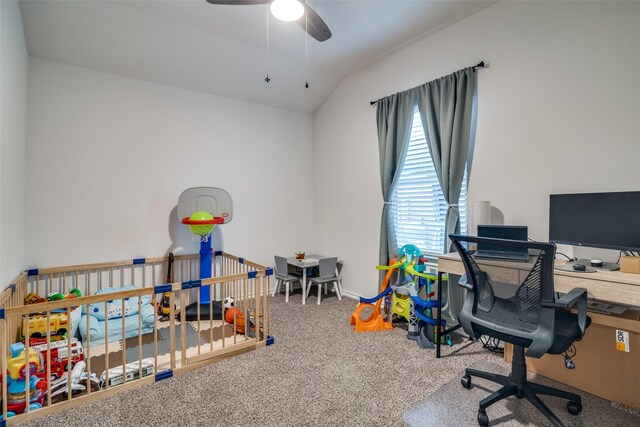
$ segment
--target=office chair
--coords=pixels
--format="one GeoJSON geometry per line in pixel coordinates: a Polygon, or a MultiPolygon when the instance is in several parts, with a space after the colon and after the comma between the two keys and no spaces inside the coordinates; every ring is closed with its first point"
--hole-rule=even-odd
{"type": "Polygon", "coordinates": [[[554,426],[563,427],[562,423],[537,395],[547,395],[568,399],[566,406],[571,415],[576,415],[582,411],[581,396],[527,381],[525,354],[529,357],[539,358],[546,354],[562,354],[576,341],[581,339],[591,320],[586,314],[587,294],[586,289],[576,288],[559,299],[555,298],[553,270],[554,266],[555,248],[554,244],[454,235],[449,235],[463,262],[466,272],[459,284],[468,291],[458,321],[473,340],[485,335],[513,344],[512,374],[505,376],[467,368],[461,382],[466,389],[471,388],[471,376],[483,378],[504,386],[480,401],[477,419],[480,426],[487,426],[489,422],[486,410],[490,405],[510,396],[528,399],[554,426]],[[492,270],[489,264],[478,265],[463,243],[479,244],[483,243],[503,247],[507,250],[526,248],[540,254],[532,256],[531,269],[515,292],[515,296],[508,299],[496,297],[492,284],[492,270]],[[573,314],[568,310],[576,306],[579,313],[573,314]]]}
{"type": "Polygon", "coordinates": [[[289,303],[289,296],[290,290],[293,291],[293,283],[297,281],[301,281],[301,277],[297,275],[292,275],[288,273],[288,267],[287,258],[279,256],[274,256],[275,264],[275,278],[276,282],[272,291],[272,297],[274,297],[276,293],[279,293],[281,284],[284,283],[285,285],[285,302],[289,303]]]}
{"type": "Polygon", "coordinates": [[[317,284],[318,296],[317,304],[319,305],[321,301],[321,293],[323,284],[324,286],[325,295],[327,291],[327,283],[334,283],[334,287],[336,291],[336,295],[340,301],[341,299],[341,291],[339,285],[338,278],[336,274],[337,268],[337,257],[330,258],[324,258],[319,260],[319,276],[310,278],[310,282],[307,291],[307,298],[313,284],[317,284]]]}

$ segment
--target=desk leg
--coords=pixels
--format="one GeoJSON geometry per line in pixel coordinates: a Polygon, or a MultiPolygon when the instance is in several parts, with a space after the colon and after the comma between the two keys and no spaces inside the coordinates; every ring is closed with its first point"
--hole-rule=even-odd
{"type": "MultiPolygon", "coordinates": [[[[463,326],[459,323],[454,326],[441,330],[442,316],[441,312],[442,306],[442,279],[443,273],[438,271],[438,283],[437,287],[438,291],[437,303],[438,307],[437,326],[435,335],[436,341],[436,357],[439,358],[441,357],[440,351],[441,349],[441,336],[446,336],[450,334],[463,326]]],[[[448,287],[450,284],[448,281],[448,287]]]]}
{"type": "Polygon", "coordinates": [[[306,275],[306,268],[302,268],[303,272],[302,289],[302,304],[305,305],[306,303],[306,293],[307,295],[306,288],[307,284],[306,275]]]}
{"type": "Polygon", "coordinates": [[[437,296],[437,322],[435,335],[436,345],[436,357],[440,359],[441,343],[441,338],[440,334],[441,330],[441,320],[442,298],[442,278],[443,272],[438,271],[437,296]]]}

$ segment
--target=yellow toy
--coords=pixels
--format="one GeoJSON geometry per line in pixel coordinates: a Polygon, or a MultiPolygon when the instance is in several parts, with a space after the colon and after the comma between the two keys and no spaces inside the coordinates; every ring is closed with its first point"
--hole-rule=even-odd
{"type": "Polygon", "coordinates": [[[40,352],[32,348],[29,349],[29,358],[27,364],[26,350],[22,342],[10,344],[9,348],[11,356],[7,361],[7,397],[6,414],[8,418],[24,412],[28,404],[30,410],[36,410],[40,408],[44,405],[45,395],[47,391],[47,380],[42,377],[46,377],[46,372],[42,371],[43,363],[43,358],[40,352]],[[29,380],[27,384],[27,372],[29,377],[29,380]]]}
{"type": "Polygon", "coordinates": [[[391,306],[391,310],[392,314],[405,318],[408,323],[411,319],[411,300],[409,295],[405,295],[399,294],[394,292],[392,298],[391,306]]]}
{"type": "MultiPolygon", "coordinates": [[[[18,379],[27,377],[25,369],[26,365],[25,361],[26,359],[26,351],[23,346],[21,351],[16,351],[8,361],[7,364],[7,370],[10,377],[14,379],[18,379]]],[[[29,369],[30,375],[34,375],[43,365],[43,359],[41,353],[33,348],[30,348],[29,355],[29,369]]]]}
{"type": "MultiPolygon", "coordinates": [[[[28,323],[29,335],[32,338],[41,338],[47,336],[47,315],[34,315],[29,317],[28,323]]],[[[62,336],[66,334],[68,330],[68,317],[66,313],[51,313],[49,319],[50,331],[50,335],[55,335],[62,336]]],[[[23,320],[22,330],[23,338],[26,334],[27,328],[27,321],[23,320]]]]}

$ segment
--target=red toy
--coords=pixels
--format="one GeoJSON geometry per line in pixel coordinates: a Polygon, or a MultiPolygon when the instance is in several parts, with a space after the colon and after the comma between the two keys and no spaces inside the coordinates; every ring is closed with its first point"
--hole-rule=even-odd
{"type": "Polygon", "coordinates": [[[241,316],[241,311],[234,307],[229,307],[231,308],[226,309],[225,315],[225,319],[227,323],[234,324],[234,320],[240,316],[241,316]]]}

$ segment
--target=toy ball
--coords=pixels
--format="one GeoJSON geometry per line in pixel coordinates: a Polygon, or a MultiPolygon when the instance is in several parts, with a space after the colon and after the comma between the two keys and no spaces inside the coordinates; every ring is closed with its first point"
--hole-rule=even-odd
{"type": "Polygon", "coordinates": [[[225,308],[229,308],[233,306],[234,306],[234,299],[231,297],[226,297],[223,301],[223,305],[225,308]]]}
{"type": "Polygon", "coordinates": [[[225,315],[225,321],[228,323],[233,324],[236,317],[237,318],[241,313],[236,307],[231,307],[226,310],[225,315]]]}
{"type": "MultiPolygon", "coordinates": [[[[204,224],[200,225],[189,225],[189,228],[192,233],[201,236],[205,236],[211,233],[212,229],[213,231],[214,224],[204,224]]],[[[209,213],[204,211],[197,211],[192,214],[189,219],[192,220],[202,221],[203,220],[212,220],[213,216],[209,213]]]]}

